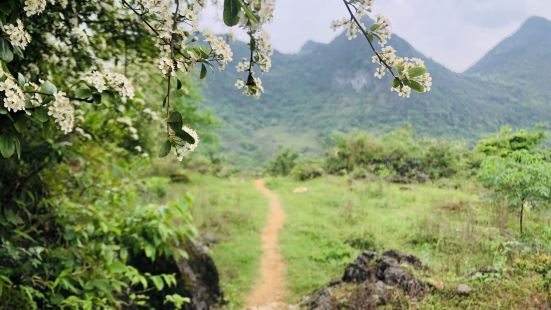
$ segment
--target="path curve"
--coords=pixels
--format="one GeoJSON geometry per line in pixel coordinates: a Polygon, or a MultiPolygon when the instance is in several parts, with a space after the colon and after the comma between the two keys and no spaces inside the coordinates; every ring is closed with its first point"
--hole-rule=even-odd
{"type": "Polygon", "coordinates": [[[265,180],[259,179],[254,182],[255,188],[269,199],[269,210],[268,221],[262,232],[261,239],[263,253],[261,258],[260,267],[260,277],[257,281],[253,290],[247,298],[246,303],[248,309],[259,307],[270,304],[278,303],[282,301],[286,293],[286,265],[283,260],[278,244],[279,236],[279,231],[282,227],[285,219],[285,214],[278,196],[266,187],[265,180]]]}

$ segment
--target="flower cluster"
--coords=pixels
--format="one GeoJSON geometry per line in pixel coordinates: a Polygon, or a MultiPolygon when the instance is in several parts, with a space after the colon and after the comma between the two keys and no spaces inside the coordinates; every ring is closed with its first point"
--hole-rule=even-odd
{"type": "Polygon", "coordinates": [[[335,30],[341,28],[345,28],[348,39],[354,39],[360,31],[365,36],[369,43],[375,54],[372,58],[373,63],[378,65],[374,74],[375,77],[381,79],[389,72],[394,77],[391,91],[397,92],[400,97],[410,97],[411,91],[424,92],[430,91],[432,84],[432,78],[427,72],[423,61],[417,58],[400,57],[396,55],[396,50],[392,47],[387,45],[388,41],[391,37],[390,22],[385,16],[378,15],[374,23],[368,28],[362,23],[361,18],[372,12],[373,0],[345,0],[345,4],[350,14],[350,18],[345,18],[332,22],[331,27],[335,30]],[[377,50],[372,42],[376,39],[382,49],[377,50]]]}
{"type": "Polygon", "coordinates": [[[97,71],[92,71],[84,75],[83,80],[87,82],[96,89],[100,93],[108,89],[119,93],[123,99],[126,98],[133,98],[135,94],[134,88],[131,83],[123,74],[111,72],[102,72],[95,70],[97,71]]]}
{"type": "Polygon", "coordinates": [[[233,57],[233,53],[231,49],[227,43],[221,38],[210,33],[211,32],[207,32],[203,35],[205,35],[205,40],[210,46],[217,62],[219,63],[220,69],[224,69],[225,65],[230,62],[231,62],[233,57]]]}
{"type": "Polygon", "coordinates": [[[6,34],[8,34],[10,42],[14,47],[18,47],[24,50],[31,40],[31,36],[25,31],[24,26],[20,19],[17,19],[16,24],[18,25],[8,24],[4,26],[6,34]]]}
{"type": "Polygon", "coordinates": [[[235,84],[236,88],[243,90],[243,94],[249,96],[260,97],[264,90],[260,77],[256,76],[254,70],[257,65],[261,72],[268,72],[271,67],[271,56],[273,53],[273,48],[268,33],[261,29],[263,24],[272,22],[275,5],[275,0],[253,0],[248,3],[248,9],[252,14],[258,18],[254,19],[248,14],[241,14],[240,17],[239,25],[246,30],[249,35],[250,41],[249,45],[251,49],[251,56],[249,60],[244,59],[237,64],[236,68],[237,72],[248,72],[247,79],[239,78],[235,84]]]}
{"type": "Polygon", "coordinates": [[[62,131],[66,134],[73,131],[74,125],[74,111],[75,113],[74,107],[69,100],[64,92],[56,92],[54,95],[54,101],[52,105],[48,109],[48,115],[52,116],[57,124],[59,125],[62,131]]]}
{"type": "Polygon", "coordinates": [[[9,111],[17,112],[18,111],[25,110],[25,97],[23,92],[13,77],[8,74],[4,75],[5,80],[0,83],[0,91],[4,92],[4,107],[9,111]]]}
{"type": "Polygon", "coordinates": [[[400,57],[396,55],[396,50],[390,46],[385,46],[379,54],[372,56],[372,62],[379,65],[374,76],[380,79],[384,77],[386,73],[386,66],[392,67],[396,69],[395,81],[392,86],[391,91],[397,92],[399,96],[409,98],[411,94],[411,89],[421,92],[429,92],[432,85],[432,79],[429,73],[426,72],[425,65],[421,59],[417,58],[400,57]]]}
{"type": "Polygon", "coordinates": [[[186,126],[183,126],[182,129],[184,131],[194,138],[194,142],[193,144],[186,142],[185,141],[178,146],[175,150],[178,161],[182,161],[186,154],[193,152],[195,150],[199,143],[199,139],[198,135],[195,130],[192,129],[186,126]]]}

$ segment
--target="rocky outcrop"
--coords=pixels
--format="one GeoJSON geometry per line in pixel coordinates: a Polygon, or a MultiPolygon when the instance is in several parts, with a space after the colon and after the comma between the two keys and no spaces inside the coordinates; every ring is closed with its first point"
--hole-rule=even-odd
{"type": "Polygon", "coordinates": [[[214,305],[223,302],[223,294],[220,287],[218,271],[212,259],[202,245],[189,241],[184,248],[188,256],[177,261],[172,257],[163,257],[159,258],[153,262],[145,256],[145,254],[133,258],[131,264],[142,272],[148,272],[152,274],[176,274],[177,285],[174,287],[166,287],[161,291],[157,291],[153,290],[148,293],[148,305],[154,309],[172,309],[171,305],[165,304],[164,301],[166,295],[177,294],[189,298],[191,302],[184,305],[184,309],[189,310],[208,310],[214,305]]]}
{"type": "Polygon", "coordinates": [[[404,294],[414,299],[419,299],[425,296],[429,289],[429,285],[419,280],[412,274],[412,270],[421,270],[425,268],[417,257],[394,250],[390,250],[381,254],[369,251],[361,253],[356,260],[348,265],[341,280],[332,283],[316,292],[311,296],[304,298],[301,306],[308,309],[317,310],[342,309],[374,309],[378,306],[387,304],[392,297],[392,290],[399,290],[404,294]]]}

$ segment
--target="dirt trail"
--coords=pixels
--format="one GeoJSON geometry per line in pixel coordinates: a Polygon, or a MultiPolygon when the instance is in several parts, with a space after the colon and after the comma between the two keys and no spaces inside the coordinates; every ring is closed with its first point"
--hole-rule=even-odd
{"type": "Polygon", "coordinates": [[[286,292],[286,278],[285,280],[286,266],[279,250],[278,239],[280,229],[283,225],[285,216],[281,203],[277,194],[266,188],[264,180],[255,180],[255,188],[264,195],[269,198],[269,210],[268,221],[262,232],[261,240],[263,253],[261,258],[260,269],[260,277],[257,281],[253,290],[246,300],[247,309],[258,309],[271,308],[283,300],[286,292]]]}

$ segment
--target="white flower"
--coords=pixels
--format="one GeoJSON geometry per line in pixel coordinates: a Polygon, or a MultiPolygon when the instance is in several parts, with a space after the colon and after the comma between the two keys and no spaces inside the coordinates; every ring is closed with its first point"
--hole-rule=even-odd
{"type": "Polygon", "coordinates": [[[386,68],[383,66],[379,66],[376,70],[375,74],[373,75],[376,77],[380,79],[381,79],[385,76],[386,72],[386,68]]]}
{"type": "Polygon", "coordinates": [[[27,16],[31,16],[34,15],[39,14],[44,11],[45,8],[47,4],[47,0],[25,0],[24,12],[25,11],[27,16]]]}
{"type": "Polygon", "coordinates": [[[173,63],[171,59],[167,57],[161,57],[159,60],[159,68],[163,74],[165,76],[171,73],[171,75],[175,75],[174,67],[173,63]]]}
{"type": "Polygon", "coordinates": [[[66,96],[64,92],[56,92],[54,95],[54,100],[53,104],[49,107],[48,111],[48,115],[52,116],[57,124],[59,125],[62,131],[66,134],[72,131],[74,127],[74,107],[66,96]]]}
{"type": "Polygon", "coordinates": [[[194,151],[197,147],[199,143],[199,139],[198,135],[196,131],[186,126],[182,126],[182,130],[186,132],[193,137],[194,141],[194,143],[192,144],[185,142],[177,148],[176,147],[176,151],[177,160],[182,161],[185,155],[194,151]]]}
{"type": "Polygon", "coordinates": [[[4,92],[4,101],[3,103],[5,108],[9,111],[17,112],[18,111],[25,110],[25,98],[24,94],[22,90],[11,75],[7,75],[6,81],[0,82],[0,91],[4,92]]]}
{"type": "Polygon", "coordinates": [[[23,24],[20,19],[17,19],[17,26],[10,24],[4,25],[5,31],[9,37],[11,43],[14,47],[18,47],[24,50],[31,40],[31,36],[25,31],[23,24]]]}
{"type": "Polygon", "coordinates": [[[220,37],[214,35],[206,31],[205,36],[205,41],[211,46],[212,52],[219,63],[222,70],[228,62],[232,62],[233,53],[231,49],[227,43],[220,37]]]}
{"type": "Polygon", "coordinates": [[[92,71],[84,75],[83,80],[87,82],[96,89],[100,93],[108,89],[112,90],[119,93],[123,99],[128,97],[129,98],[133,98],[135,94],[134,88],[128,79],[124,75],[119,73],[109,72],[92,71]]]}
{"type": "Polygon", "coordinates": [[[85,81],[92,85],[100,93],[107,89],[104,78],[102,73],[98,71],[92,71],[92,72],[84,76],[83,79],[85,81]]]}

